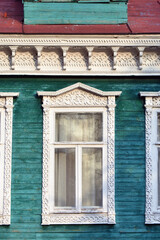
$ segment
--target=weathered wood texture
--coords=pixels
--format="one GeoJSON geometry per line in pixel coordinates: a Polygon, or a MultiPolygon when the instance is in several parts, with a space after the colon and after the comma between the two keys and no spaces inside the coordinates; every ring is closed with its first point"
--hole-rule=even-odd
{"type": "Polygon", "coordinates": [[[21,0],[1,0],[0,3],[0,32],[3,33],[22,33],[22,29],[23,13],[23,6],[21,0]]]}
{"type": "Polygon", "coordinates": [[[160,1],[156,0],[129,0],[128,7],[128,23],[132,33],[159,33],[160,31],[160,1]]]}
{"type": "Polygon", "coordinates": [[[110,34],[128,33],[132,34],[137,33],[160,33],[160,5],[159,1],[155,0],[141,0],[143,1],[135,0],[129,0],[128,7],[128,24],[114,25],[54,25],[22,25],[23,19],[23,6],[20,0],[0,0],[0,33],[63,33],[88,34],[99,34],[112,33],[110,34]],[[7,18],[6,15],[7,12],[7,18]]]}
{"type": "Polygon", "coordinates": [[[127,24],[107,25],[102,25],[104,24],[100,25],[23,25],[24,33],[30,34],[34,33],[37,34],[42,33],[51,34],[49,33],[56,34],[54,33],[60,34],[58,33],[65,34],[105,34],[116,34],[114,33],[120,34],[122,33],[127,34],[131,33],[130,29],[129,29],[127,24]]]}
{"type": "Polygon", "coordinates": [[[153,225],[147,226],[144,224],[145,204],[145,123],[144,100],[139,97],[139,91],[160,91],[160,78],[142,78],[92,78],[79,78],[68,77],[63,78],[45,77],[36,78],[22,77],[4,77],[0,76],[0,91],[16,91],[20,92],[20,96],[14,102],[13,139],[12,179],[12,214],[10,226],[0,226],[0,240],[24,239],[31,240],[65,239],[108,240],[160,240],[160,225],[153,225]],[[61,226],[41,226],[41,205],[42,161],[42,116],[41,99],[36,96],[37,90],[46,91],[57,90],[70,85],[78,81],[83,82],[93,87],[106,91],[122,91],[122,95],[116,100],[116,128],[115,132],[116,140],[116,152],[115,156],[116,168],[116,225],[93,225],[61,226]]]}
{"type": "Polygon", "coordinates": [[[114,3],[114,2],[108,4],[104,3],[81,3],[77,2],[69,3],[70,2],[64,3],[46,3],[24,2],[24,23],[28,25],[29,24],[86,24],[84,25],[91,24],[120,24],[127,23],[127,4],[124,2],[118,2],[114,3]]]}

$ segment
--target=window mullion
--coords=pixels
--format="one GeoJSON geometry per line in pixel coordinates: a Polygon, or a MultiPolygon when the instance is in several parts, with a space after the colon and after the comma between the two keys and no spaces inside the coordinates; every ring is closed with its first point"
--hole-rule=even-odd
{"type": "Polygon", "coordinates": [[[77,148],[76,155],[77,153],[76,160],[77,165],[76,174],[77,172],[76,179],[76,184],[77,192],[76,190],[77,194],[76,199],[77,205],[76,203],[77,209],[78,210],[76,211],[81,212],[82,202],[82,147],[78,145],[77,148]]]}
{"type": "Polygon", "coordinates": [[[102,160],[103,158],[102,169],[103,173],[102,174],[103,177],[101,178],[103,179],[102,182],[103,187],[102,189],[102,193],[103,205],[102,207],[104,212],[107,212],[107,145],[106,145],[102,147],[103,151],[103,156],[102,160]]]}

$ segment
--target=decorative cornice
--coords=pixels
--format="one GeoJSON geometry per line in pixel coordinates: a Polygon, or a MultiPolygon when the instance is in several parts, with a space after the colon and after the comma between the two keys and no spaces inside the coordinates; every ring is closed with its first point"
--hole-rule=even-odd
{"type": "Polygon", "coordinates": [[[26,35],[0,35],[0,45],[19,46],[19,45],[24,46],[61,46],[94,46],[92,45],[101,46],[117,46],[121,47],[122,46],[143,46],[147,47],[151,45],[154,46],[160,46],[160,35],[126,35],[99,35],[101,36],[93,35],[83,35],[85,36],[79,35],[26,35]]]}
{"type": "Polygon", "coordinates": [[[106,35],[99,36],[91,35],[31,35],[0,35],[0,74],[8,74],[15,75],[19,74],[36,75],[105,75],[160,75],[160,35],[141,35],[129,36],[112,35],[114,36],[106,35]]]}

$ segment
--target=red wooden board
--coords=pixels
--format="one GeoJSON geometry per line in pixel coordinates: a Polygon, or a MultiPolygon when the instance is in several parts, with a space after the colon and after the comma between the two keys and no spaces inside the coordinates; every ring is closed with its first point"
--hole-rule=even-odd
{"type": "Polygon", "coordinates": [[[23,6],[20,0],[0,0],[0,33],[11,33],[42,34],[40,33],[47,34],[51,33],[54,34],[113,34],[122,34],[151,33],[160,33],[160,0],[129,0],[128,7],[128,24],[116,25],[23,25],[23,6]]]}
{"type": "Polygon", "coordinates": [[[23,11],[23,7],[21,2],[23,1],[19,0],[0,0],[0,32],[3,33],[22,33],[22,29],[23,11]]]}
{"type": "Polygon", "coordinates": [[[160,1],[156,0],[129,0],[128,7],[128,24],[133,34],[134,33],[160,33],[160,1]]]}
{"type": "Polygon", "coordinates": [[[131,32],[126,24],[121,24],[123,25],[24,25],[24,32],[27,33],[50,33],[57,33],[68,34],[66,33],[75,34],[102,34],[106,33],[107,34],[117,33],[122,33],[126,34],[131,32]]]}

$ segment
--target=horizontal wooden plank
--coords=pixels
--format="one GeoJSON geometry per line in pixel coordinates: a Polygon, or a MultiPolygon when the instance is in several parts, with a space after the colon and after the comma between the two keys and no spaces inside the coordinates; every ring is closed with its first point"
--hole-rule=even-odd
{"type": "Polygon", "coordinates": [[[23,28],[24,33],[28,33],[26,34],[33,33],[31,34],[35,33],[39,34],[40,33],[48,33],[56,34],[60,33],[65,34],[89,34],[87,33],[94,34],[100,34],[119,33],[123,33],[126,34],[131,32],[126,24],[124,24],[118,25],[120,24],[114,25],[103,25],[105,24],[99,25],[92,25],[94,24],[88,25],[70,25],[66,24],[62,25],[56,24],[58,25],[24,25],[23,28]]]}
{"type": "Polygon", "coordinates": [[[24,3],[24,23],[27,24],[86,24],[121,24],[127,22],[127,6],[125,3],[105,4],[96,4],[92,3],[88,4],[82,3],[78,4],[78,3],[37,3],[24,3]]]}

